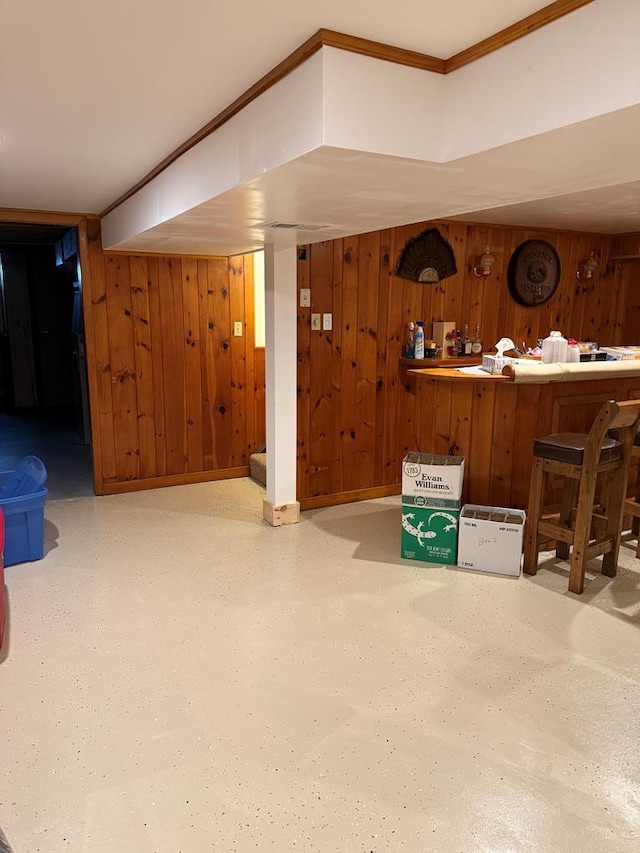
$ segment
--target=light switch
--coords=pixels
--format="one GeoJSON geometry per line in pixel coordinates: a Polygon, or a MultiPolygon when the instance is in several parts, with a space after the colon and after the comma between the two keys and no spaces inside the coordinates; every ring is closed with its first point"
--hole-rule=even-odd
{"type": "Polygon", "coordinates": [[[311,330],[321,330],[321,317],[320,313],[311,313],[311,330]]]}
{"type": "Polygon", "coordinates": [[[235,336],[239,337],[243,335],[243,323],[241,322],[236,321],[235,323],[234,321],[234,330],[233,332],[234,336],[235,336]]]}
{"type": "Polygon", "coordinates": [[[323,330],[332,330],[332,313],[324,313],[322,316],[322,326],[323,330]]]}
{"type": "Polygon", "coordinates": [[[311,292],[310,288],[300,288],[300,294],[299,303],[300,307],[311,307],[311,292]]]}

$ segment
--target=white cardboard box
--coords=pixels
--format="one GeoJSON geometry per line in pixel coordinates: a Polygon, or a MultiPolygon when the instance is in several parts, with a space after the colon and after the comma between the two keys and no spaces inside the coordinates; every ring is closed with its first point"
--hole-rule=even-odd
{"type": "Polygon", "coordinates": [[[441,350],[439,357],[446,359],[453,356],[449,356],[447,349],[450,339],[451,332],[455,330],[456,326],[455,321],[435,321],[432,325],[432,339],[436,344],[437,348],[441,350]],[[449,335],[449,341],[447,338],[449,335]]]}
{"type": "Polygon", "coordinates": [[[461,567],[510,576],[519,577],[521,570],[522,548],[526,515],[523,510],[473,505],[464,505],[460,515],[457,565],[461,567]]]}
{"type": "Polygon", "coordinates": [[[464,457],[438,455],[427,453],[412,452],[406,455],[403,461],[402,488],[402,503],[406,505],[459,508],[464,475],[464,457]]]}

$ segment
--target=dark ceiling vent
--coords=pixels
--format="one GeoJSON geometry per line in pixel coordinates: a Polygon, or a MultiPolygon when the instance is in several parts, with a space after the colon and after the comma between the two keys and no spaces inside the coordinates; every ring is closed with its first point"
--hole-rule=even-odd
{"type": "Polygon", "coordinates": [[[275,222],[263,223],[262,227],[266,229],[292,230],[307,231],[317,231],[331,227],[327,224],[311,223],[296,223],[276,221],[275,222]]]}
{"type": "Polygon", "coordinates": [[[396,274],[403,278],[422,283],[436,283],[448,277],[455,275],[457,271],[453,249],[449,243],[444,239],[435,227],[424,231],[412,239],[405,245],[397,265],[396,274]]]}

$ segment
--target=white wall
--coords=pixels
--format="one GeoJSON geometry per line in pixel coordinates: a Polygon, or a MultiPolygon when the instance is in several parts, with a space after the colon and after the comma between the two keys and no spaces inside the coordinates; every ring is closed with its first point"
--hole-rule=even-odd
{"type": "Polygon", "coordinates": [[[443,160],[447,161],[586,120],[640,103],[640,2],[636,0],[597,0],[564,17],[450,74],[445,76],[443,160]]]}
{"type": "Polygon", "coordinates": [[[323,140],[325,145],[422,160],[440,162],[442,154],[444,75],[327,47],[322,50],[324,69],[324,93],[323,140]]]}
{"type": "Polygon", "coordinates": [[[264,251],[253,253],[254,265],[254,300],[255,322],[255,347],[265,347],[265,272],[264,251]]]}
{"type": "Polygon", "coordinates": [[[321,51],[308,60],[252,102],[243,110],[183,155],[149,183],[102,220],[103,246],[109,248],[222,194],[243,182],[275,169],[322,144],[323,67],[321,51]]]}

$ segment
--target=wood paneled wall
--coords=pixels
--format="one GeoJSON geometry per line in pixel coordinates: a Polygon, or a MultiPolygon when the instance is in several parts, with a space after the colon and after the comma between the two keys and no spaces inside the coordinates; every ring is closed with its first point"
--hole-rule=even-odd
{"type": "Polygon", "coordinates": [[[95,486],[98,494],[248,474],[249,455],[264,441],[264,351],[254,348],[254,303],[252,255],[224,259],[107,254],[102,251],[99,222],[88,220],[79,237],[85,239],[83,264],[90,266],[84,278],[84,305],[91,404],[95,486]],[[243,336],[233,336],[233,322],[243,322],[243,336]]]}
{"type": "Polygon", "coordinates": [[[626,307],[629,277],[611,260],[611,238],[607,236],[439,221],[396,228],[308,246],[298,262],[298,284],[311,287],[312,306],[298,310],[298,497],[303,508],[341,500],[398,492],[401,459],[408,450],[417,448],[415,386],[398,368],[407,321],[424,319],[428,335],[432,320],[451,320],[474,327],[479,322],[486,350],[505,334],[529,345],[555,327],[575,337],[617,344],[627,340],[626,307]],[[526,239],[543,239],[552,243],[559,253],[562,271],[559,289],[547,304],[534,308],[521,307],[509,295],[506,278],[509,259],[517,246],[526,239]],[[454,248],[458,274],[434,286],[405,281],[392,274],[406,241],[434,224],[454,248]],[[485,280],[475,278],[470,270],[488,243],[498,260],[491,277],[485,280]],[[594,249],[602,258],[592,281],[579,282],[575,275],[578,265],[594,249]],[[333,313],[333,332],[310,331],[310,312],[333,313]]]}

